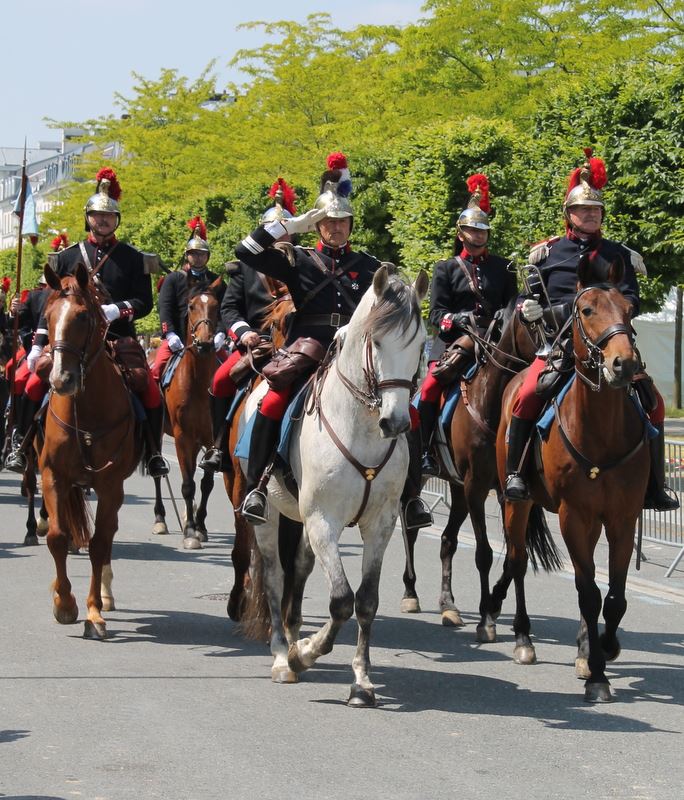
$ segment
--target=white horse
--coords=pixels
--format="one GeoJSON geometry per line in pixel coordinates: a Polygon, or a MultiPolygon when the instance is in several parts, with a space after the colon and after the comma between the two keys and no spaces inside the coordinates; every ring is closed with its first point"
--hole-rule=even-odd
{"type": "MultiPolygon", "coordinates": [[[[254,528],[262,559],[264,584],[271,620],[272,681],[291,684],[322,655],[331,651],[339,630],[355,611],[359,628],[356,653],[352,663],[354,679],[348,702],[355,706],[375,706],[374,688],[368,676],[370,631],[378,606],[378,587],[383,556],[397,520],[400,497],[408,469],[408,447],[404,433],[410,428],[409,401],[426,336],[419,306],[428,289],[428,277],[422,270],[412,287],[381,266],[376,273],[372,284],[361,300],[348,325],[339,352],[318,389],[315,413],[306,413],[294,428],[289,451],[292,472],[299,488],[298,499],[289,490],[281,473],[275,469],[268,485],[269,521],[254,528]],[[304,584],[313,567],[315,554],[324,570],[330,587],[330,620],[311,637],[299,639],[304,584]],[[363,544],[362,581],[354,596],[342,564],[338,542],[344,527],[358,524],[363,544]],[[304,523],[304,531],[288,581],[289,597],[283,604],[285,576],[278,551],[279,513],[304,523]]],[[[246,417],[253,413],[266,385],[249,399],[246,417]]],[[[262,576],[253,576],[256,585],[262,576]]]]}

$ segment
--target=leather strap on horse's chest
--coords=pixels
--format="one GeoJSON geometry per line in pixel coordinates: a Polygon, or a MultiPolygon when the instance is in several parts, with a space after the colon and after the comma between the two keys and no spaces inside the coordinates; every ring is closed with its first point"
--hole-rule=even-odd
{"type": "Polygon", "coordinates": [[[356,525],[365,510],[370,494],[371,483],[377,476],[387,463],[392,455],[397,444],[397,440],[393,439],[385,456],[381,462],[376,466],[370,467],[365,466],[357,460],[340,440],[329,423],[324,414],[322,408],[318,408],[318,412],[322,423],[330,437],[343,455],[351,463],[364,479],[364,492],[361,504],[355,516],[346,526],[349,527],[356,525]]]}
{"type": "Polygon", "coordinates": [[[568,452],[584,471],[588,478],[594,480],[603,472],[623,464],[635,455],[644,445],[647,439],[648,431],[644,423],[642,437],[635,447],[634,447],[625,455],[617,459],[598,465],[586,458],[572,443],[563,427],[560,416],[560,409],[555,397],[553,401],[554,414],[559,434],[568,452]]]}

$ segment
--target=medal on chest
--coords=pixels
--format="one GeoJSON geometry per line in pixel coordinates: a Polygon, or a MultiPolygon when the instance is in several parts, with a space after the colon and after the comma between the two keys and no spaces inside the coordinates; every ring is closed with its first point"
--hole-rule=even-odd
{"type": "Polygon", "coordinates": [[[352,281],[351,286],[352,290],[357,291],[359,290],[359,285],[357,281],[357,280],[359,273],[357,272],[348,272],[349,276],[352,281]]]}

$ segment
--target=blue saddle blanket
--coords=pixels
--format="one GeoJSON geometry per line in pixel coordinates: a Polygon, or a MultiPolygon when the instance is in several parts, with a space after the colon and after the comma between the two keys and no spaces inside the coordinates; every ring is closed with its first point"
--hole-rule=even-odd
{"type": "Polygon", "coordinates": [[[165,391],[169,388],[174,375],[177,368],[185,351],[181,349],[180,351],[173,353],[167,364],[167,365],[161,378],[160,385],[162,390],[165,391]]]}
{"type": "MultiPolygon", "coordinates": [[[[546,410],[537,422],[537,429],[542,439],[547,440],[551,426],[555,416],[553,403],[546,410]]],[[[648,418],[643,408],[633,393],[630,398],[638,412],[647,429],[647,439],[655,438],[658,434],[657,430],[652,424],[648,418]]],[[[574,371],[570,378],[558,394],[556,400],[558,406],[560,407],[571,386],[576,378],[574,371]]]]}
{"type": "MultiPolygon", "coordinates": [[[[308,391],[309,385],[308,383],[295,394],[287,408],[281,424],[280,437],[277,449],[277,454],[285,464],[289,466],[289,444],[295,422],[301,417],[308,391]]],[[[249,447],[256,414],[253,414],[248,420],[236,444],[234,453],[238,458],[249,459],[249,447]]]]}
{"type": "MultiPolygon", "coordinates": [[[[462,394],[461,389],[460,380],[448,386],[445,392],[445,400],[440,412],[440,423],[445,431],[449,430],[454,413],[462,394]]],[[[467,372],[465,378],[469,379],[474,375],[477,365],[474,364],[467,372]]],[[[420,400],[420,393],[416,393],[412,401],[412,405],[417,408],[420,400]]]]}

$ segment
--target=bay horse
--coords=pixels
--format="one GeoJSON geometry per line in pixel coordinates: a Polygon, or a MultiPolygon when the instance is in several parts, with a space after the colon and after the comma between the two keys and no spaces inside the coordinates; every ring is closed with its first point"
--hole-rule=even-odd
{"type": "MultiPolygon", "coordinates": [[[[263,617],[268,614],[268,607],[255,598],[249,605],[255,609],[252,619],[247,619],[244,613],[252,583],[249,574],[250,566],[261,556],[256,548],[253,525],[239,512],[246,493],[246,479],[241,467],[240,460],[234,453],[239,438],[240,422],[250,393],[246,393],[239,401],[233,412],[231,423],[227,432],[228,448],[231,455],[231,468],[223,473],[225,489],[234,511],[235,538],[231,558],[234,570],[234,582],[227,605],[228,616],[234,621],[242,623],[243,630],[249,639],[263,637],[263,617]]],[[[295,310],[290,294],[284,293],[278,294],[278,290],[273,283],[273,293],[277,295],[266,311],[262,323],[263,329],[269,331],[274,350],[284,346],[289,315],[295,310]]],[[[289,521],[282,524],[283,529],[288,526],[290,535],[298,541],[301,524],[289,521]]],[[[258,374],[252,381],[252,390],[258,386],[262,379],[258,374]]]]}
{"type": "MultiPolygon", "coordinates": [[[[441,537],[441,583],[438,602],[443,626],[459,627],[464,624],[453,597],[452,578],[453,559],[457,549],[459,531],[466,517],[470,515],[476,541],[475,560],[480,580],[479,621],[476,630],[476,639],[481,643],[496,641],[496,624],[488,612],[490,595],[489,576],[493,560],[493,552],[487,536],[485,504],[490,491],[495,488],[500,498],[500,490],[496,468],[496,436],[501,410],[501,396],[510,379],[532,361],[539,343],[533,339],[528,326],[521,322],[515,310],[516,297],[505,310],[501,337],[497,343],[478,338],[476,349],[479,367],[472,378],[461,380],[461,396],[450,422],[449,449],[457,477],[447,474],[451,498],[449,516],[441,537]]],[[[407,614],[421,611],[417,593],[414,553],[418,529],[406,531],[407,557],[403,578],[405,589],[400,609],[407,614]]],[[[557,565],[550,556],[550,544],[544,527],[534,527],[535,536],[529,542],[535,565],[539,561],[545,568],[552,569],[557,565]]]]}
{"type": "Polygon", "coordinates": [[[112,542],[118,526],[118,513],[124,499],[123,483],[140,461],[143,441],[136,434],[135,416],[128,388],[105,343],[107,324],[100,308],[100,299],[83,264],[78,264],[73,275],[60,278],[47,264],[44,271],[51,292],[45,308],[53,360],[49,378],[51,388],[46,417],[44,442],[39,458],[43,496],[49,519],[47,543],[54,560],[57,574],[53,587],[53,613],[59,623],[68,624],[78,621],[78,609],[67,574],[66,563],[69,538],[77,548],[88,546],[91,565],[91,577],[84,634],[85,638],[106,639],[106,624],[101,612],[113,608],[111,593],[111,562],[112,542]],[[91,486],[98,495],[92,538],[85,492],[91,486]]]}
{"type": "MultiPolygon", "coordinates": [[[[571,310],[575,377],[560,406],[554,404],[554,416],[547,439],[540,443],[541,466],[530,477],[531,500],[505,503],[504,521],[507,546],[505,572],[493,590],[491,614],[495,617],[512,579],[516,588],[515,658],[518,663],[534,663],[535,655],[525,603],[524,580],[526,566],[525,529],[534,502],[559,515],[560,528],[574,568],[581,617],[576,664],[576,676],[585,678],[585,701],[595,703],[613,699],[605,672],[606,660],[614,660],[621,651],[616,631],[626,610],[625,584],[634,542],[635,527],[643,505],[649,472],[649,457],[646,424],[630,397],[630,383],[641,362],[634,345],[630,303],[615,286],[622,280],[622,263],[611,264],[606,282],[597,283],[588,258],[578,265],[578,291],[571,310]],[[604,633],[599,636],[598,619],[601,608],[601,593],[595,582],[594,550],[603,527],[609,547],[609,587],[603,603],[604,633]]],[[[497,442],[497,466],[502,483],[505,477],[506,434],[516,394],[524,376],[513,378],[505,392],[497,442]]]]}
{"type": "MultiPolygon", "coordinates": [[[[428,277],[422,270],[412,287],[388,272],[388,265],[381,266],[352,316],[333,362],[314,388],[312,406],[294,425],[289,448],[290,468],[299,488],[296,498],[282,470],[274,469],[268,487],[271,510],[268,522],[255,528],[271,622],[272,681],[283,683],[296,683],[299,674],[332,650],[340,628],[356,612],[359,636],[352,664],[354,679],[348,699],[349,706],[375,706],[375,690],[368,674],[371,627],[378,607],[378,588],[384,552],[395,526],[408,463],[409,403],[426,336],[419,304],[428,292],[428,277]],[[312,637],[300,638],[301,605],[305,584],[317,557],[330,586],[329,619],[312,637]],[[338,544],[343,529],[358,524],[363,546],[361,585],[354,595],[345,573],[338,544]],[[304,523],[304,531],[295,558],[284,574],[279,551],[278,522],[280,514],[304,523]],[[284,586],[291,586],[291,600],[283,614],[284,586]]],[[[255,392],[248,401],[247,415],[254,412],[261,392],[255,392]]]]}
{"type": "MultiPolygon", "coordinates": [[[[194,478],[198,454],[201,448],[209,449],[213,442],[209,394],[212,379],[218,363],[214,348],[223,279],[218,277],[209,287],[204,283],[196,283],[188,272],[188,298],[185,348],[165,397],[166,417],[165,432],[173,437],[182,478],[181,490],[185,505],[183,536],[183,548],[189,550],[200,549],[202,541],[207,541],[206,517],[208,500],[213,488],[214,476],[212,471],[206,469],[200,483],[201,499],[196,511],[194,504],[196,486],[194,478]]],[[[162,498],[160,477],[155,477],[154,534],[167,534],[166,513],[162,498]]]]}

